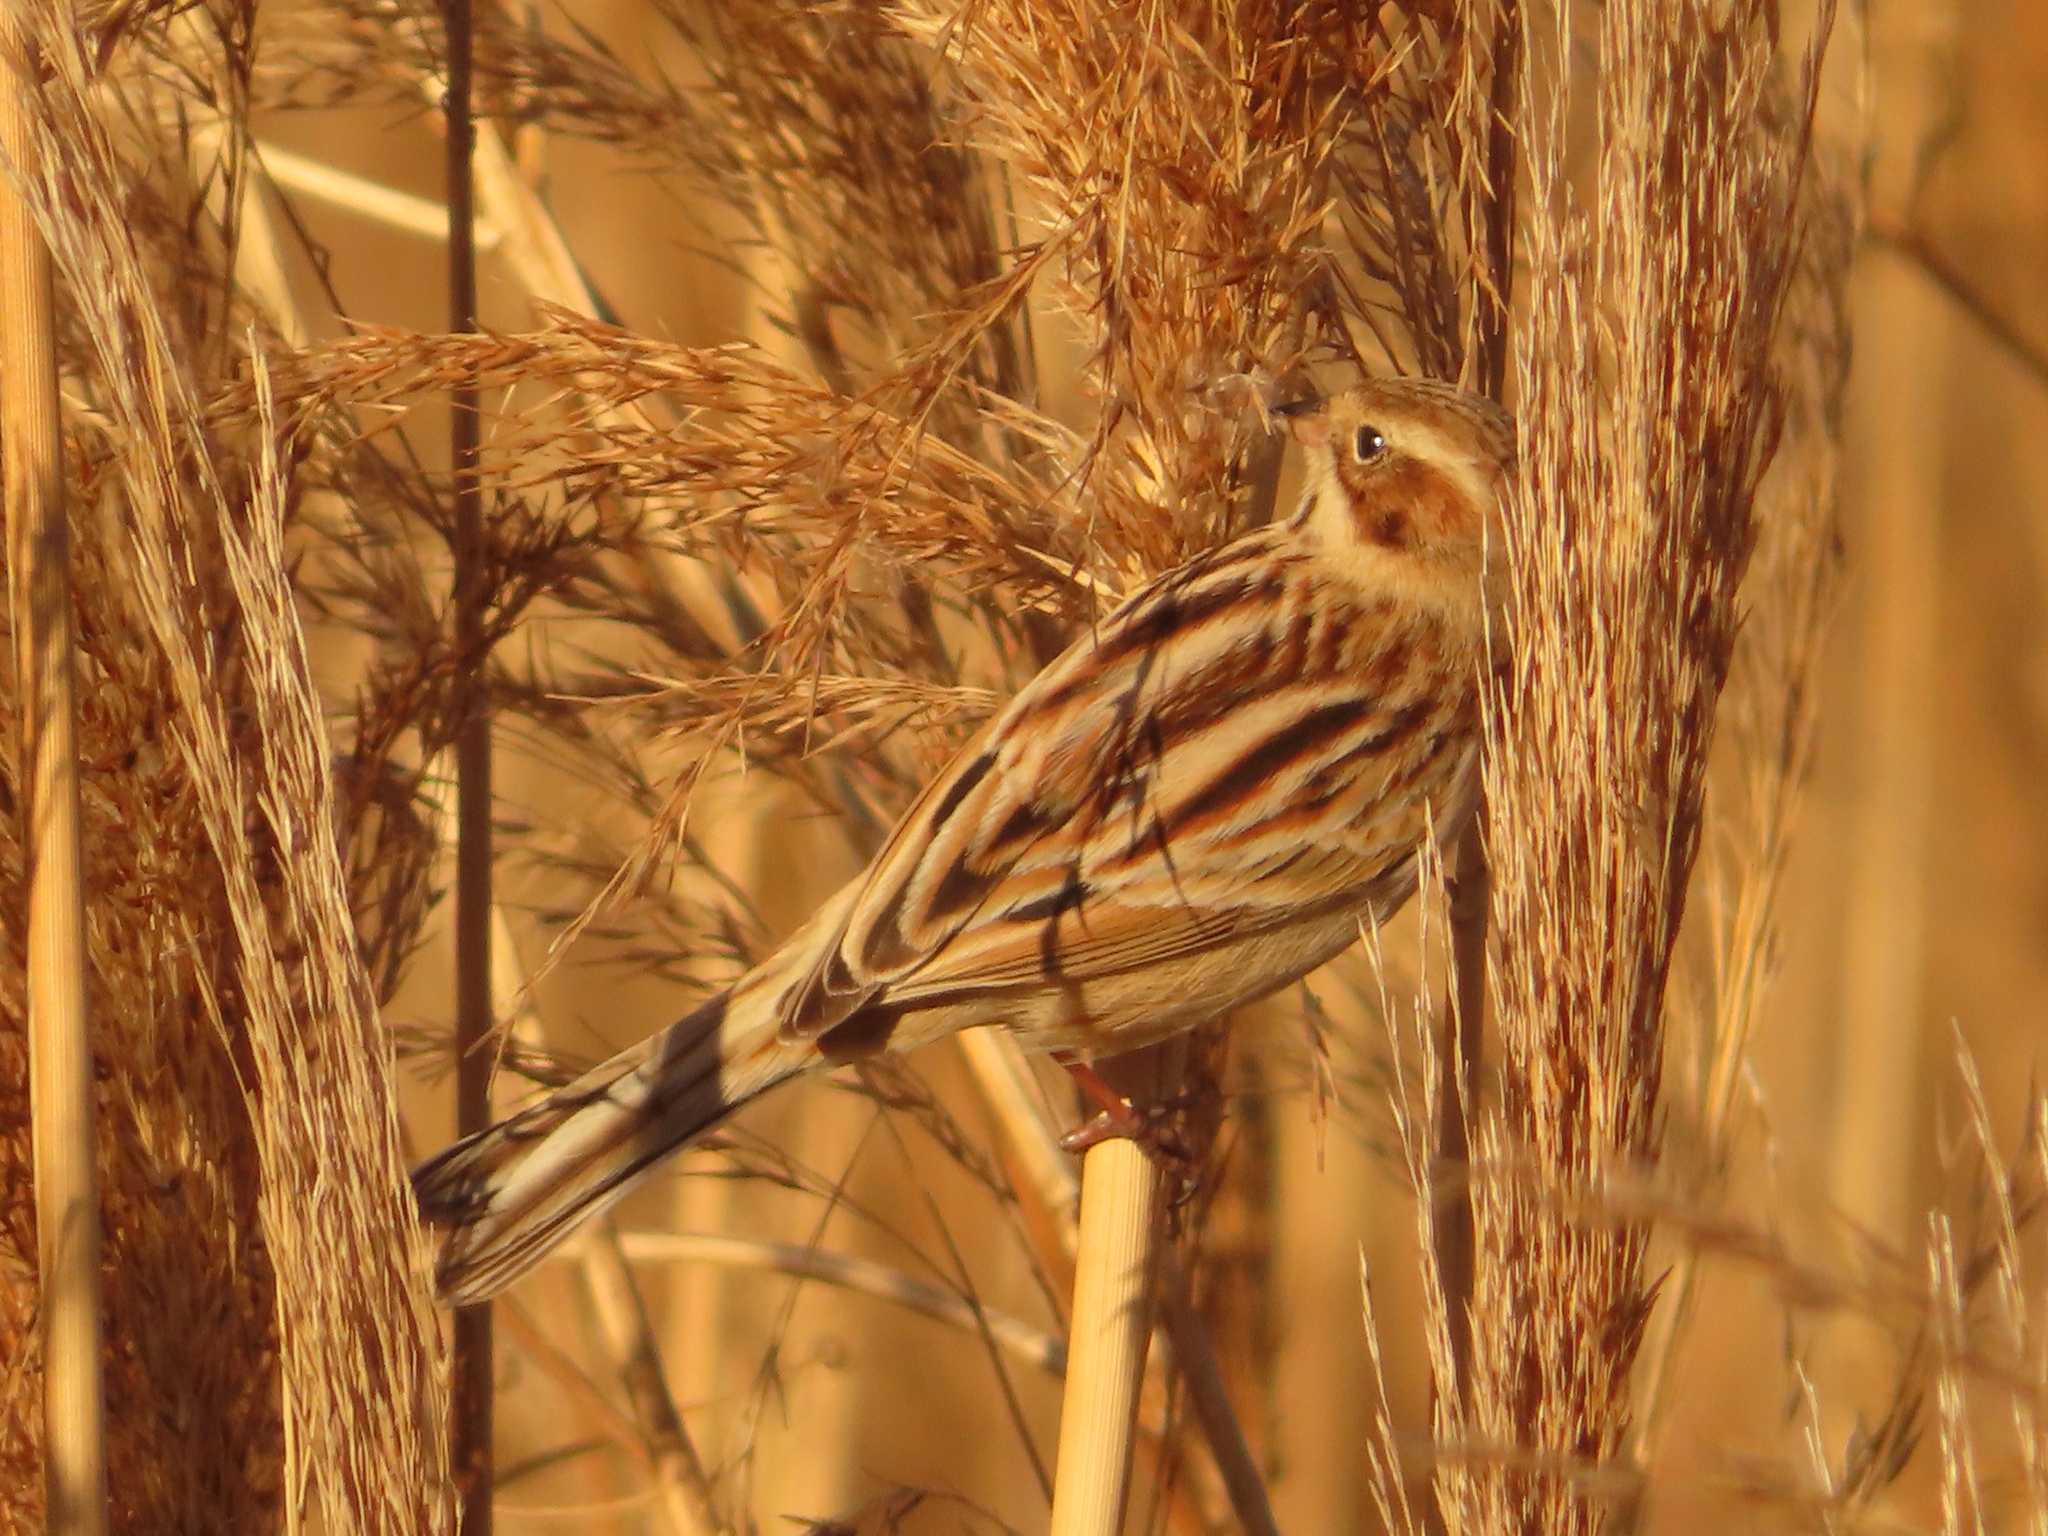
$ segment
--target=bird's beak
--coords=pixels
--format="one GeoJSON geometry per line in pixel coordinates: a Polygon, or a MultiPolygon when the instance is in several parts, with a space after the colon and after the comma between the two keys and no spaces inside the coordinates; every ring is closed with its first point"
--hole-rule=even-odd
{"type": "Polygon", "coordinates": [[[1326,398],[1315,397],[1272,407],[1271,414],[1282,419],[1296,442],[1305,447],[1318,447],[1329,441],[1329,424],[1326,398]]]}

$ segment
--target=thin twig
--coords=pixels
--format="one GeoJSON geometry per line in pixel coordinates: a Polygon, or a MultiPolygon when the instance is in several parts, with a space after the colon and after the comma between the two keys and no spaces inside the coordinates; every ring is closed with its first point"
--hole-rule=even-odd
{"type": "Polygon", "coordinates": [[[670,1528],[681,1536],[709,1536],[725,1528],[716,1511],[711,1482],[684,1427],[656,1346],[642,1295],[627,1264],[620,1234],[613,1220],[606,1218],[581,1246],[582,1271],[612,1364],[622,1380],[650,1454],[651,1469],[670,1528]]]}
{"type": "Polygon", "coordinates": [[[1015,1174],[1022,1175],[1019,1191],[1026,1198],[1027,1219],[1050,1234],[1052,1250],[1065,1266],[1070,1265],[1079,1241],[1075,1216],[1079,1191],[1071,1154],[1062,1148],[1037,1108],[1031,1068],[1014,1038],[995,1030],[970,1030],[955,1036],[955,1044],[980,1091],[1015,1174]]]}
{"type": "Polygon", "coordinates": [[[1439,1080],[1437,1174],[1432,1197],[1437,1203],[1435,1261],[1443,1293],[1453,1361],[1453,1380],[1436,1383],[1436,1390],[1455,1403],[1462,1401],[1471,1355],[1470,1305],[1475,1277],[1474,1221],[1470,1178],[1466,1176],[1470,1155],[1467,1113],[1477,1101],[1479,1065],[1482,1056],[1489,879],[1481,820],[1475,817],[1454,848],[1455,868],[1450,895],[1450,929],[1454,969],[1454,994],[1442,1020],[1443,1069],[1439,1080]]]}
{"type": "MultiPolygon", "coordinates": [[[[681,1536],[708,1536],[728,1529],[718,1516],[711,1481],[690,1439],[672,1391],[641,1293],[629,1269],[616,1223],[609,1217],[598,1225],[589,1240],[563,1253],[578,1257],[603,1343],[633,1409],[639,1438],[636,1453],[646,1466],[670,1528],[681,1536]]],[[[505,1022],[507,1044],[516,1036],[529,1041],[546,1037],[531,992],[525,989],[509,920],[501,903],[492,907],[493,1012],[505,1022]]]]}
{"type": "Polygon", "coordinates": [[[1188,1387],[1189,1395],[1229,1494],[1239,1524],[1251,1536],[1279,1536],[1260,1471],[1231,1404],[1206,1325],[1194,1305],[1188,1278],[1173,1243],[1162,1244],[1160,1312],[1173,1348],[1174,1361],[1188,1387]]]}
{"type": "MultiPolygon", "coordinates": [[[[451,394],[451,456],[454,475],[454,628],[466,694],[455,742],[458,788],[455,926],[457,1091],[457,1133],[470,1134],[490,1125],[493,1054],[486,1048],[493,1026],[491,975],[492,873],[492,760],[483,635],[492,582],[487,565],[478,470],[479,433],[477,388],[466,373],[451,394]]],[[[471,107],[472,38],[470,0],[447,0],[448,86],[446,101],[450,329],[473,332],[477,326],[474,199],[471,169],[474,135],[471,107]]],[[[454,1467],[463,1498],[462,1536],[490,1536],[493,1433],[492,1325],[487,1305],[458,1309],[454,1327],[454,1467]]]]}
{"type": "Polygon", "coordinates": [[[27,792],[22,809],[29,857],[27,991],[43,1382],[44,1529],[66,1536],[95,1536],[106,1529],[106,1425],[101,1375],[100,1236],[91,1052],[85,1004],[84,916],[68,527],[65,520],[50,255],[18,186],[37,159],[28,93],[34,76],[33,44],[19,19],[4,23],[7,77],[0,92],[0,145],[11,174],[0,180],[0,330],[7,340],[0,375],[0,445],[27,792]]]}
{"type": "Polygon", "coordinates": [[[1961,269],[1931,243],[1924,234],[1885,215],[1872,214],[1868,226],[1869,237],[1910,261],[1947,297],[1975,321],[2001,349],[2009,353],[2039,384],[2048,385],[2048,349],[2023,334],[2013,317],[1997,306],[1961,269]]]}
{"type": "MultiPolygon", "coordinates": [[[[574,1400],[585,1416],[576,1421],[581,1428],[596,1426],[609,1442],[622,1448],[651,1472],[654,1465],[653,1450],[639,1430],[572,1358],[555,1343],[552,1329],[543,1328],[517,1299],[508,1299],[503,1309],[507,1333],[523,1358],[528,1359],[544,1373],[565,1399],[574,1400]]],[[[506,1481],[512,1480],[509,1468],[506,1481]]]]}
{"type": "Polygon", "coordinates": [[[710,1234],[630,1231],[620,1233],[621,1252],[635,1263],[699,1262],[746,1269],[763,1269],[826,1284],[885,1301],[977,1334],[985,1333],[1019,1358],[1051,1375],[1064,1375],[1068,1351],[1062,1339],[1008,1314],[970,1304],[957,1294],[912,1278],[886,1265],[805,1244],[762,1242],[710,1234]]]}
{"type": "MultiPolygon", "coordinates": [[[[1470,1156],[1468,1115],[1477,1102],[1486,1010],[1486,959],[1490,882],[1481,811],[1461,834],[1453,854],[1450,923],[1455,995],[1443,1023],[1445,1058],[1437,1116],[1439,1125],[1437,1203],[1435,1262],[1445,1303],[1453,1366],[1452,1381],[1436,1383],[1436,1390],[1462,1405],[1471,1361],[1470,1305],[1475,1281],[1475,1234],[1470,1180],[1464,1176],[1470,1156]]],[[[1493,18],[1490,95],[1479,243],[1483,248],[1485,275],[1473,297],[1477,335],[1474,362],[1477,387],[1496,401],[1503,399],[1507,367],[1516,198],[1515,122],[1519,93],[1522,31],[1518,5],[1508,0],[1493,18]]]]}

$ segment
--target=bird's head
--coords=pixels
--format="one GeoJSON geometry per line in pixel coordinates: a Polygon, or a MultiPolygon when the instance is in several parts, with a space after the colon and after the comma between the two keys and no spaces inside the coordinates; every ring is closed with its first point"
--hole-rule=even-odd
{"type": "Polygon", "coordinates": [[[1500,511],[1515,464],[1515,428],[1512,419],[1490,401],[1439,382],[1403,379],[1371,381],[1329,397],[1278,408],[1278,413],[1307,454],[1309,472],[1303,507],[1296,520],[1327,554],[1358,566],[1360,579],[1380,586],[1394,581],[1414,596],[1497,605],[1501,595],[1500,511]]]}

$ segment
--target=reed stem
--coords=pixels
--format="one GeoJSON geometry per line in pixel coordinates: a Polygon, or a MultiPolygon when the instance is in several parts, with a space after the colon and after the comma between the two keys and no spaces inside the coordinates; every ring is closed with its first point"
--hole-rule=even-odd
{"type": "Polygon", "coordinates": [[[1161,1221],[1161,1173],[1150,1155],[1134,1142],[1117,1137],[1090,1148],[1083,1162],[1080,1234],[1070,1344],[1055,1475],[1051,1536],[1114,1536],[1120,1528],[1129,1488],[1132,1447],[1149,1335],[1152,1287],[1158,1261],[1161,1221]]]}
{"type": "Polygon", "coordinates": [[[12,174],[0,179],[0,334],[7,338],[0,370],[0,441],[19,695],[22,701],[28,898],[27,995],[44,1400],[43,1455],[46,1530],[64,1536],[95,1536],[106,1529],[105,1416],[101,1372],[100,1232],[91,1054],[86,1015],[82,864],[68,530],[65,519],[50,255],[20,189],[32,177],[36,151],[29,101],[34,45],[18,18],[3,24],[7,77],[0,93],[0,149],[12,174]]]}

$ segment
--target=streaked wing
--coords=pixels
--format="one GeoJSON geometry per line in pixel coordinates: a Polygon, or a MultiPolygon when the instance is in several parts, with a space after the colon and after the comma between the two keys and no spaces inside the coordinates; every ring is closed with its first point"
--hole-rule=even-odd
{"type": "Polygon", "coordinates": [[[1429,619],[1357,597],[1276,531],[1243,540],[1154,581],[1044,670],[920,796],[869,869],[785,1014],[785,1035],[819,1035],[871,1001],[931,1007],[952,994],[1081,982],[1159,963],[1230,939],[1406,892],[1414,853],[1434,817],[1445,822],[1471,766],[1471,687],[1443,688],[1445,639],[1429,619]]]}

